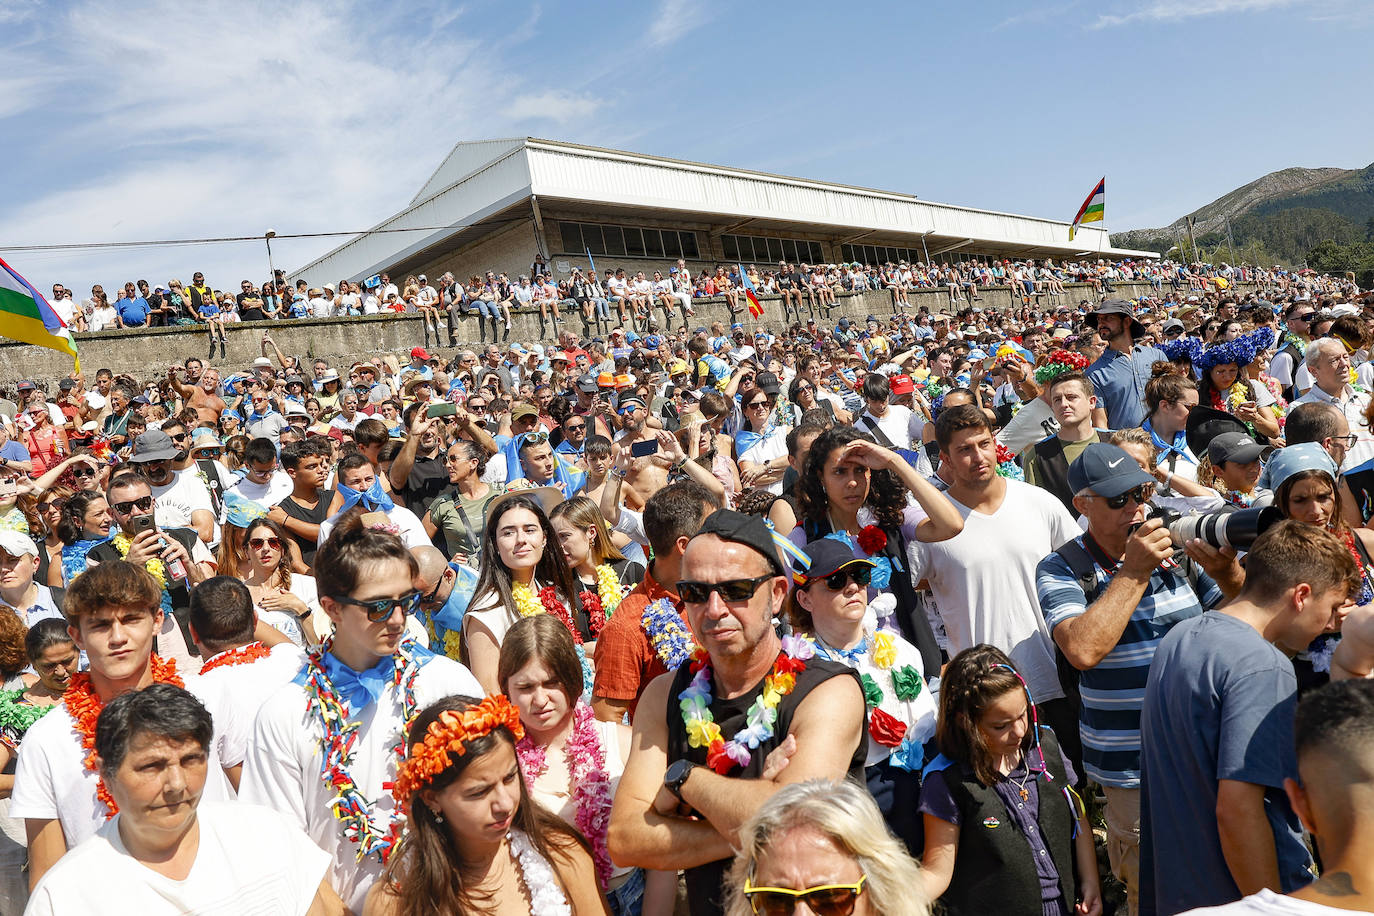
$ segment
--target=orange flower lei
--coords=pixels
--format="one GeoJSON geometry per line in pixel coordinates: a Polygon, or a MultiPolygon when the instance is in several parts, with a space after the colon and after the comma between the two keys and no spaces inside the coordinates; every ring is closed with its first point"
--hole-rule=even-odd
{"type": "Polygon", "coordinates": [[[248,664],[269,656],[271,651],[263,643],[255,641],[218,654],[207,661],[200,670],[199,674],[203,676],[216,668],[248,664]]]}
{"type": "Polygon", "coordinates": [[[506,728],[518,742],[525,734],[517,708],[503,695],[491,695],[462,711],[447,710],[431,723],[422,742],[412,748],[409,755],[399,768],[392,790],[397,810],[408,812],[412,797],[431,782],[450,765],[450,755],[462,756],[466,751],[465,742],[485,735],[500,727],[506,728]]]}
{"type": "MultiPolygon", "coordinates": [[[[106,807],[106,820],[112,818],[118,811],[118,806],[110,794],[96,763],[97,755],[94,747],[96,723],[104,704],[95,691],[89,673],[79,672],[73,676],[71,683],[63,698],[63,703],[81,738],[81,746],[86,753],[84,764],[86,769],[98,775],[97,797],[106,807]]],[[[184,682],[177,673],[175,660],[164,660],[153,654],[150,658],[150,666],[154,682],[184,687],[184,682]]]]}

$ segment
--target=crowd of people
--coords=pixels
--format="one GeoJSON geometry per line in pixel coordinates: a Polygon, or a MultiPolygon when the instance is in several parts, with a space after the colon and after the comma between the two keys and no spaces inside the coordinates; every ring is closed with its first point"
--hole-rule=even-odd
{"type": "MultiPolygon", "coordinates": [[[[192,355],[164,368],[0,385],[0,913],[693,914],[986,914],[1321,913],[1366,906],[1372,871],[1361,853],[1374,763],[1374,430],[1374,297],[1342,278],[1271,271],[1106,266],[1059,277],[1051,264],[855,270],[855,282],[896,282],[892,316],[796,316],[780,329],[734,323],[661,331],[632,299],[592,305],[609,331],[432,353],[423,346],[344,364],[287,354],[264,332],[260,357],[241,367],[192,355]],[[909,271],[913,288],[952,279],[950,313],[901,305],[909,271]],[[1026,285],[1009,311],[977,305],[985,276],[1026,285]],[[1055,297],[1054,283],[1089,276],[1101,293],[1076,304],[1055,297]],[[1154,297],[1113,298],[1114,280],[1159,280],[1154,297]]],[[[786,265],[754,285],[782,292],[786,265]]]]}

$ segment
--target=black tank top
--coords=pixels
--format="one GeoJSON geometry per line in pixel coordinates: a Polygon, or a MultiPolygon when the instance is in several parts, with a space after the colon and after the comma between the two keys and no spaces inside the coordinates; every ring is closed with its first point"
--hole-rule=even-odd
{"type": "MultiPolygon", "coordinates": [[[[748,766],[730,771],[733,778],[757,778],[762,771],[767,755],[784,741],[790,731],[794,713],[809,693],[826,680],[836,676],[859,677],[854,670],[842,664],[812,657],[798,676],[793,691],[782,699],[772,737],[753,751],[748,766]]],[[[720,916],[723,912],[723,890],[725,874],[733,860],[726,858],[685,871],[689,908],[692,916],[720,916]]],[[[684,664],[676,671],[668,700],[667,718],[668,734],[667,758],[669,763],[681,758],[705,766],[707,749],[690,747],[679,703],[679,696],[694,676],[690,665],[684,664]]],[[[732,736],[745,726],[747,711],[763,691],[761,680],[754,689],[736,698],[726,700],[714,697],[709,707],[724,736],[732,736]]],[[[863,766],[866,755],[866,728],[864,728],[850,759],[847,776],[863,784],[863,766]]]]}

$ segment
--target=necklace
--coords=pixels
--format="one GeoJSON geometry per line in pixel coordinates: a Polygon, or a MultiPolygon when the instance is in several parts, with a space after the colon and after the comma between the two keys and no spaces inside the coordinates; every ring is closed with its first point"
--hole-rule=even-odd
{"type": "Polygon", "coordinates": [[[217,668],[249,664],[266,657],[270,656],[270,651],[264,644],[255,641],[220,653],[212,657],[205,662],[198,673],[202,676],[217,668]]]}
{"type": "Polygon", "coordinates": [[[1352,529],[1346,528],[1343,532],[1343,540],[1348,551],[1354,559],[1356,566],[1360,573],[1361,591],[1356,603],[1360,605],[1366,605],[1374,600],[1374,591],[1370,584],[1369,572],[1357,547],[1352,529]]]}
{"type": "Polygon", "coordinates": [[[522,617],[536,616],[542,613],[548,613],[564,623],[572,635],[576,644],[582,644],[583,638],[573,619],[571,611],[559,598],[555,586],[549,585],[539,589],[537,599],[531,587],[518,583],[512,583],[511,591],[517,610],[522,617]]]}
{"type": "Polygon", "coordinates": [[[596,592],[584,588],[579,594],[579,600],[583,609],[588,613],[590,633],[593,641],[597,639],[606,622],[618,606],[623,595],[622,587],[614,570],[607,563],[595,566],[596,592]]]}
{"type": "MultiPolygon", "coordinates": [[[[606,842],[612,800],[609,777],[605,768],[605,755],[591,708],[584,702],[578,702],[574,708],[572,731],[562,747],[575,807],[575,826],[590,842],[599,883],[603,889],[607,887],[612,870],[606,842]]],[[[517,744],[518,758],[527,783],[531,784],[547,771],[546,746],[536,744],[527,729],[526,735],[517,744]]]]}
{"type": "Polygon", "coordinates": [[[920,670],[910,664],[896,667],[897,649],[895,637],[887,631],[875,631],[866,636],[857,648],[850,650],[835,649],[816,634],[815,639],[819,654],[830,660],[838,661],[859,672],[867,710],[869,735],[877,744],[890,748],[901,748],[913,723],[905,721],[898,715],[910,715],[910,711],[899,706],[890,706],[894,713],[880,707],[889,698],[873,675],[863,670],[860,662],[866,658],[876,669],[888,672],[892,695],[900,705],[913,701],[921,694],[925,684],[920,670]]]}
{"type": "Polygon", "coordinates": [[[789,636],[782,638],[782,648],[763,684],[763,690],[747,711],[745,725],[731,740],[725,741],[710,709],[713,683],[709,654],[699,647],[691,657],[692,680],[678,697],[690,746],[707,748],[707,764],[723,776],[736,766],[747,767],[752,757],[752,751],[772,738],[778,716],[777,709],[783,698],[794,690],[797,675],[805,670],[807,660],[815,655],[813,644],[800,637],[789,636]]]}
{"type": "Polygon", "coordinates": [[[533,916],[572,916],[572,911],[562,890],[561,882],[550,865],[538,852],[523,832],[513,829],[508,837],[521,880],[530,899],[530,910],[533,916]]]}
{"type": "Polygon", "coordinates": [[[667,670],[674,671],[690,658],[697,647],[694,639],[683,623],[671,600],[665,597],[648,603],[641,617],[641,624],[652,646],[667,670]]]}
{"type": "Polygon", "coordinates": [[[1019,796],[1022,801],[1029,801],[1029,790],[1027,787],[1028,783],[1034,774],[1030,767],[1028,762],[1024,761],[1024,756],[1023,761],[1026,765],[1026,775],[1018,782],[1012,780],[1009,772],[1006,778],[1015,785],[1019,796]]]}
{"type": "MultiPolygon", "coordinates": [[[[385,863],[400,831],[401,823],[395,812],[385,818],[384,825],[374,823],[371,814],[372,803],[365,798],[349,772],[361,722],[350,716],[323,666],[323,655],[328,652],[333,639],[327,638],[307,658],[304,684],[307,695],[307,711],[317,715],[321,726],[321,779],[336,792],[328,807],[342,824],[344,837],[358,845],[357,861],[372,856],[385,863]]],[[[420,670],[409,639],[402,639],[394,658],[395,664],[391,685],[402,692],[403,722],[392,749],[398,766],[405,756],[405,735],[417,711],[414,683],[420,670]]]]}
{"type": "MultiPolygon", "coordinates": [[[[118,806],[110,794],[96,763],[97,757],[94,746],[96,722],[104,704],[96,692],[89,672],[80,672],[72,676],[71,684],[63,697],[63,703],[81,739],[82,748],[86,753],[84,764],[87,771],[96,774],[98,779],[96,794],[98,800],[106,806],[105,819],[110,819],[119,811],[118,806]]],[[[153,681],[184,688],[184,682],[178,674],[174,660],[164,660],[153,654],[148,661],[153,681]]]]}

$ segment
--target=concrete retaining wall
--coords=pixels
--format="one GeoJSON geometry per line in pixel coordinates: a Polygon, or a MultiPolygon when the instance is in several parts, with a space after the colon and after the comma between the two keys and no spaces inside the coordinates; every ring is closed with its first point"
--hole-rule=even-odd
{"type": "MultiPolygon", "coordinates": [[[[241,323],[228,327],[227,359],[216,355],[206,362],[228,372],[248,366],[261,352],[260,341],[267,330],[284,353],[308,359],[322,357],[343,368],[353,360],[387,352],[403,355],[403,365],[411,348],[420,343],[446,356],[452,353],[446,333],[442,342],[427,338],[419,315],[382,316],[241,323]]],[[[207,357],[209,337],[205,329],[179,327],[95,332],[76,336],[83,366],[89,380],[100,367],[143,379],[191,356],[207,357]]],[[[57,381],[72,370],[69,358],[55,351],[9,341],[0,342],[0,384],[10,388],[18,379],[46,380],[49,392],[56,392],[57,381]]],[[[843,316],[861,320],[870,314],[881,317],[894,314],[892,296],[886,291],[842,295],[827,320],[818,315],[818,320],[831,325],[843,316]]],[[[551,343],[555,339],[552,324],[541,327],[538,312],[516,314],[509,341],[551,343]]],[[[730,316],[723,300],[697,300],[689,327],[709,326],[713,321],[729,322],[730,316]]],[[[924,290],[910,294],[910,312],[924,306],[935,312],[950,311],[949,296],[942,290],[924,290]]],[[[760,321],[745,320],[746,327],[762,326],[773,332],[783,328],[784,318],[779,297],[761,297],[766,312],[760,321]]],[[[981,308],[1000,311],[1020,304],[1008,286],[983,290],[981,308]]],[[[490,323],[482,328],[475,317],[459,318],[459,343],[476,345],[485,342],[490,323]]],[[[1090,285],[1070,283],[1062,304],[1073,306],[1094,298],[1090,285]]],[[[1149,283],[1118,284],[1117,295],[1130,298],[1150,293],[1149,283]]],[[[587,334],[579,315],[565,315],[560,328],[587,334]]],[[[672,326],[680,328],[680,311],[672,326]]],[[[1042,307],[1052,304],[1049,297],[1044,297],[1042,307]]]]}

